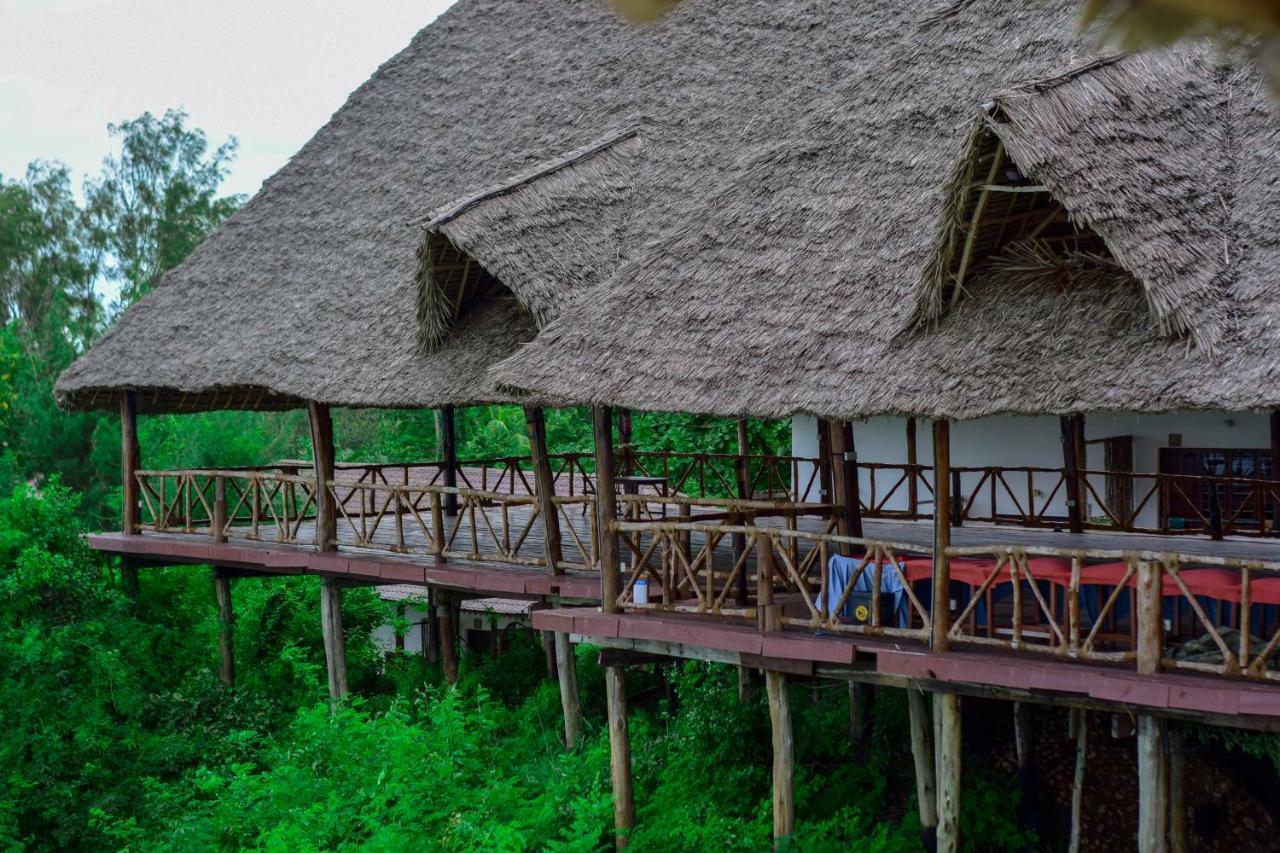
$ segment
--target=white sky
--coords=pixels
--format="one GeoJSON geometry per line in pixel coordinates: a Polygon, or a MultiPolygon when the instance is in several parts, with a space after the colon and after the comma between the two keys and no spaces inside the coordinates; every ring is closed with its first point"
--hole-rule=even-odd
{"type": "Polygon", "coordinates": [[[192,125],[206,130],[212,147],[234,134],[240,141],[239,156],[224,187],[227,192],[252,193],[342,105],[346,96],[453,0],[105,0],[0,0],[0,175],[16,179],[33,159],[60,160],[70,166],[78,189],[85,174],[95,174],[109,148],[106,126],[149,110],[159,115],[168,107],[186,107],[192,125]]]}

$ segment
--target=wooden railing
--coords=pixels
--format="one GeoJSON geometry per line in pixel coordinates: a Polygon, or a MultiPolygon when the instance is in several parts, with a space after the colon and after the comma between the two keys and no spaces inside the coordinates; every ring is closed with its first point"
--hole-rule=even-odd
{"type": "Polygon", "coordinates": [[[636,474],[665,479],[668,493],[699,497],[712,497],[756,499],[774,499],[785,502],[801,502],[818,492],[819,460],[814,458],[783,456],[636,451],[623,456],[632,460],[636,474]],[[746,468],[744,480],[741,471],[743,464],[746,468]]]}
{"type": "Polygon", "coordinates": [[[310,528],[304,528],[304,523],[315,518],[315,480],[269,468],[238,468],[234,469],[191,469],[176,471],[139,470],[136,474],[142,505],[142,529],[160,533],[203,533],[222,539],[233,537],[296,544],[314,544],[310,528]]]}
{"type": "MultiPolygon", "coordinates": [[[[1065,660],[1136,667],[1143,672],[1184,670],[1262,680],[1280,680],[1280,563],[1127,551],[985,546],[949,548],[952,584],[947,634],[951,646],[995,647],[1010,653],[1043,655],[1065,660]]],[[[647,501],[632,495],[623,501],[633,509],[616,523],[623,574],[617,605],[624,610],[687,613],[758,623],[765,602],[778,611],[777,627],[815,632],[898,638],[926,643],[932,630],[932,598],[921,585],[931,583],[933,560],[928,547],[834,535],[830,520],[822,530],[806,531],[760,523],[772,511],[753,501],[676,501],[687,510],[663,518],[642,510],[647,501]],[[840,552],[855,554],[836,583],[831,576],[831,555],[840,552]],[[861,619],[845,618],[852,595],[861,595],[861,619]],[[880,605],[886,596],[900,597],[889,612],[880,605]]]]}
{"type": "MultiPolygon", "coordinates": [[[[533,566],[546,566],[540,505],[537,496],[433,485],[334,482],[327,483],[338,510],[338,545],[449,558],[533,566]],[[445,510],[445,495],[457,495],[458,512],[452,516],[445,510]],[[353,493],[357,511],[351,511],[353,493]]],[[[560,516],[563,556],[557,567],[582,571],[596,568],[593,499],[583,495],[553,497],[552,502],[560,516]],[[578,531],[570,514],[571,509],[586,527],[585,535],[578,531]]]]}

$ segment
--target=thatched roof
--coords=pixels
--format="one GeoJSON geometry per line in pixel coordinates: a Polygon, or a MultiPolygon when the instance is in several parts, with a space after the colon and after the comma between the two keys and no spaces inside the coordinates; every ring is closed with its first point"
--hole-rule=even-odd
{"type": "MultiPolygon", "coordinates": [[[[634,27],[597,0],[460,0],[362,86],[286,167],[151,294],[123,315],[114,330],[63,376],[57,391],[67,406],[109,401],[102,392],[138,388],[146,399],[185,399],[188,406],[224,405],[231,389],[236,399],[319,400],[340,405],[434,406],[444,402],[431,389],[458,385],[437,375],[445,368],[418,349],[418,253],[428,212],[493,187],[612,133],[639,127],[639,166],[624,227],[623,248],[638,248],[676,226],[740,150],[794,131],[823,93],[889,55],[878,25],[899,18],[899,1],[881,0],[852,15],[847,5],[761,0],[689,0],[656,26],[634,27]]],[[[500,359],[519,340],[497,328],[477,357],[500,359]]],[[[532,303],[539,286],[510,285],[532,303]]],[[[499,255],[520,258],[520,246],[507,246],[499,255]]],[[[1064,7],[1053,13],[1067,24],[1073,14],[1064,7]]]]}
{"type": "Polygon", "coordinates": [[[669,237],[639,252],[583,306],[554,323],[494,372],[507,385],[637,408],[774,416],[803,412],[845,418],[894,413],[967,418],[994,414],[1115,410],[1246,409],[1280,405],[1280,296],[1273,281],[1280,264],[1280,126],[1256,76],[1198,48],[1112,59],[1081,55],[1071,41],[1071,19],[1050,3],[1016,7],[977,0],[922,24],[906,9],[880,22],[887,53],[869,55],[865,73],[850,75],[827,102],[788,138],[748,150],[711,195],[669,237]],[[962,288],[960,264],[980,193],[1001,183],[983,215],[962,288]],[[997,160],[996,143],[1007,153],[1007,168],[997,160]],[[1035,222],[1052,227],[1052,246],[1035,222]]]}
{"type": "Polygon", "coordinates": [[[607,136],[573,152],[541,164],[495,186],[448,204],[429,215],[419,252],[419,347],[427,353],[446,341],[450,327],[491,289],[508,289],[541,325],[556,317],[570,303],[617,268],[623,256],[626,216],[630,208],[640,141],[635,129],[607,136]]]}

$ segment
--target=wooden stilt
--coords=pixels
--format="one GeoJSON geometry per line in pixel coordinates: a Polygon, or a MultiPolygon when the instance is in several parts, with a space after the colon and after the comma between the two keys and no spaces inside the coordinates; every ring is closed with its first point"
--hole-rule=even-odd
{"type": "Polygon", "coordinates": [[[1075,752],[1075,766],[1073,779],[1071,805],[1069,853],[1079,853],[1082,835],[1083,795],[1087,756],[1088,736],[1087,713],[1084,709],[1073,708],[1070,713],[1074,722],[1075,752]]]}
{"type": "MultiPolygon", "coordinates": [[[[440,408],[440,441],[442,449],[443,483],[447,488],[456,488],[458,463],[457,452],[455,414],[454,405],[446,405],[440,408]]],[[[444,513],[451,517],[456,516],[458,511],[458,497],[456,493],[449,492],[444,495],[444,513]]]]}
{"type": "Polygon", "coordinates": [[[581,715],[576,674],[576,659],[573,646],[567,633],[557,631],[554,636],[556,655],[556,665],[564,720],[565,742],[566,748],[572,749],[577,745],[581,730],[581,715]]]}
{"type": "Polygon", "coordinates": [[[933,424],[934,452],[934,536],[933,581],[931,621],[931,647],[934,652],[944,652],[949,648],[950,612],[950,560],[945,550],[950,546],[951,522],[949,509],[951,501],[950,476],[950,425],[948,420],[935,420],[933,424]]]}
{"type": "Polygon", "coordinates": [[[1036,784],[1034,705],[1016,701],[1013,705],[1017,775],[1020,795],[1019,806],[1019,818],[1022,825],[1038,831],[1039,827],[1038,812],[1036,800],[1038,791],[1036,784]]]}
{"type": "Polygon", "coordinates": [[[848,686],[850,742],[852,750],[856,753],[862,752],[868,745],[871,720],[871,709],[875,694],[873,686],[850,681],[848,686]]]}
{"type": "Polygon", "coordinates": [[[219,673],[221,682],[227,687],[234,687],[235,679],[233,632],[234,617],[232,602],[231,583],[229,578],[222,574],[215,567],[214,582],[215,596],[219,614],[219,646],[220,662],[219,673]]]}
{"type": "Polygon", "coordinates": [[[911,746],[914,763],[919,816],[925,850],[931,853],[937,849],[937,829],[938,821],[935,764],[933,746],[932,725],[925,693],[913,686],[908,689],[908,703],[911,746]]]}
{"type": "Polygon", "coordinates": [[[757,674],[755,670],[746,666],[738,666],[738,701],[743,704],[753,701],[758,684],[757,674]]]}
{"type": "Polygon", "coordinates": [[[555,632],[549,631],[540,631],[541,643],[543,649],[547,678],[550,680],[558,680],[556,655],[555,632]]]}
{"type": "Polygon", "coordinates": [[[773,834],[775,847],[783,840],[794,834],[795,825],[793,781],[794,777],[794,761],[793,732],[786,677],[783,673],[765,670],[765,680],[770,712],[772,739],[773,834]]]}
{"type": "Polygon", "coordinates": [[[437,598],[438,602],[437,611],[437,623],[439,627],[441,658],[446,682],[451,685],[456,683],[458,679],[458,665],[457,632],[451,597],[440,593],[437,598]]]}
{"type": "Polygon", "coordinates": [[[619,850],[626,847],[635,822],[631,769],[631,757],[627,713],[627,703],[624,672],[621,666],[611,665],[605,667],[607,713],[611,755],[611,777],[614,802],[615,832],[615,842],[619,850]]]}
{"type": "Polygon", "coordinates": [[[315,544],[318,551],[336,551],[337,525],[337,514],[335,501],[328,485],[334,478],[334,463],[335,457],[332,420],[329,407],[325,404],[309,401],[308,407],[312,444],[316,505],[315,544]]]}
{"type": "Polygon", "coordinates": [[[326,658],[329,692],[332,699],[339,699],[345,695],[348,688],[342,613],[342,588],[334,577],[321,576],[321,610],[322,632],[326,658]]]}
{"type": "Polygon", "coordinates": [[[544,559],[550,574],[563,574],[561,536],[558,508],[554,500],[555,488],[548,455],[546,441],[545,415],[541,407],[526,406],[524,410],[534,472],[539,511],[544,531],[544,559]]]}
{"type": "Polygon", "coordinates": [[[1138,847],[1139,853],[1164,853],[1168,849],[1166,833],[1169,810],[1168,767],[1165,746],[1165,720],[1144,714],[1138,716],[1138,760],[1139,794],[1138,847]]]}
{"type": "Polygon", "coordinates": [[[935,693],[934,698],[935,717],[939,719],[938,763],[938,821],[937,848],[940,853],[952,853],[959,849],[961,774],[961,714],[959,697],[951,693],[935,693]]]}
{"type": "Polygon", "coordinates": [[[434,587],[428,587],[427,600],[427,613],[424,622],[424,628],[425,634],[423,644],[423,648],[427,663],[433,666],[439,664],[441,659],[440,648],[440,635],[437,610],[437,593],[434,587]]]}
{"type": "Polygon", "coordinates": [[[1184,731],[1177,724],[1168,728],[1169,808],[1169,848],[1172,853],[1187,853],[1190,847],[1188,832],[1186,792],[1186,752],[1184,731]]]}

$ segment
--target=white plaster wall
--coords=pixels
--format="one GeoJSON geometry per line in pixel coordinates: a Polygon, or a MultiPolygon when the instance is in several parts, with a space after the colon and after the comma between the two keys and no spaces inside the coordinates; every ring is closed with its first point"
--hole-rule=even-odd
{"type": "MultiPolygon", "coordinates": [[[[1138,472],[1157,472],[1159,449],[1167,446],[1170,433],[1180,433],[1184,448],[1266,448],[1270,445],[1269,418],[1265,413],[1221,413],[1185,412],[1156,415],[1119,414],[1086,416],[1086,441],[1127,434],[1134,436],[1134,469],[1138,472]]],[[[951,464],[956,467],[1004,466],[1062,468],[1062,455],[1058,417],[997,417],[952,423],[951,464]]],[[[905,418],[876,418],[854,424],[855,442],[860,462],[905,463],[907,458],[905,418]]],[[[792,454],[815,458],[818,452],[817,421],[810,416],[797,416],[792,423],[792,454]]],[[[932,465],[932,434],[930,421],[919,420],[917,430],[918,463],[932,465]]],[[[1056,479],[1054,474],[1033,475],[1033,487],[1037,492],[1037,508],[1043,507],[1056,479]]],[[[1153,497],[1139,515],[1138,524],[1155,526],[1159,508],[1153,497]]],[[[1065,496],[1061,489],[1047,505],[1046,514],[1066,516],[1065,496]]],[[[1103,446],[1088,446],[1088,469],[1103,470],[1103,446]]],[[[897,474],[877,473],[878,501],[896,481],[897,474]]],[[[899,510],[907,509],[907,492],[901,487],[884,507],[899,510]]],[[[1026,483],[1025,474],[1005,478],[1025,503],[1026,483]]],[[[975,515],[989,513],[991,504],[986,487],[974,504],[975,515]]],[[[1001,492],[997,493],[997,509],[1002,512],[1014,512],[1013,503],[1001,492]]],[[[862,471],[860,485],[864,502],[871,498],[869,472],[862,471]]],[[[971,491],[980,474],[964,474],[962,486],[971,491]]],[[[1090,481],[1099,494],[1105,494],[1104,478],[1099,475],[1090,481]]],[[[1144,483],[1140,480],[1135,488],[1135,501],[1142,499],[1144,483]]],[[[1091,500],[1088,512],[1093,516],[1101,513],[1091,500]]],[[[806,499],[819,500],[816,486],[806,499]]]]}
{"type": "MultiPolygon", "coordinates": [[[[422,634],[421,623],[425,622],[427,615],[425,608],[421,609],[411,606],[407,606],[405,612],[405,618],[411,624],[404,637],[404,652],[412,654],[422,654],[422,634]]],[[[384,655],[395,650],[395,633],[393,625],[389,623],[376,628],[371,634],[375,643],[384,655]]]]}

